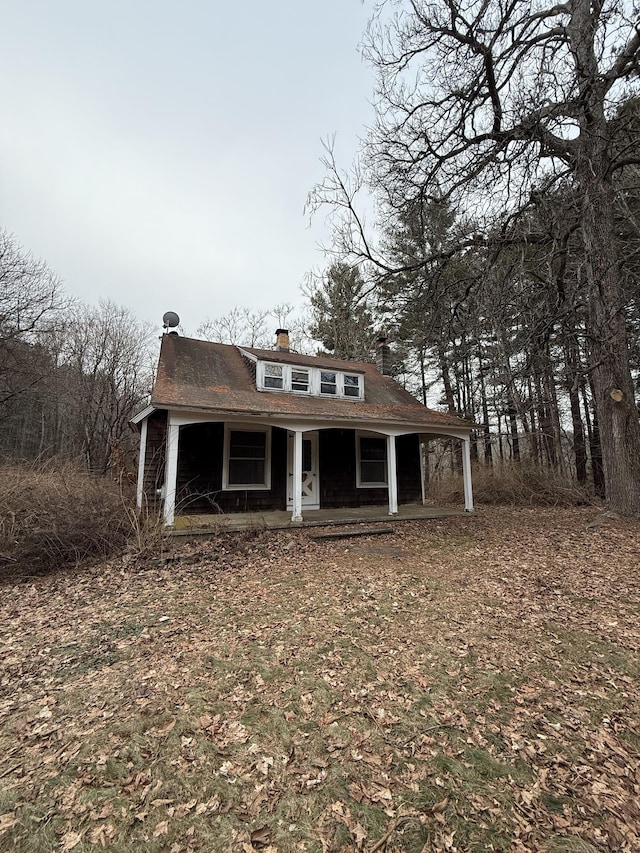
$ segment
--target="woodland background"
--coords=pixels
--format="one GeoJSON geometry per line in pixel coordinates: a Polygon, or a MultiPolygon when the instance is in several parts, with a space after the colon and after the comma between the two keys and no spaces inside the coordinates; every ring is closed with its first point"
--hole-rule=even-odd
{"type": "MultiPolygon", "coordinates": [[[[2,584],[0,684],[0,844],[17,851],[256,851],[473,851],[576,853],[639,850],[639,604],[640,428],[636,400],[640,387],[640,36],[638,3],[574,0],[567,3],[380,0],[363,41],[363,53],[378,71],[374,120],[357,161],[345,170],[326,141],[326,178],[309,193],[308,213],[329,213],[326,267],[304,283],[305,306],[240,307],[180,333],[271,348],[276,326],[289,328],[294,350],[369,359],[380,333],[392,342],[395,376],[422,401],[474,421],[474,486],[478,512],[432,522],[407,522],[383,536],[363,535],[354,542],[312,540],[308,530],[221,532],[183,547],[134,511],[129,492],[137,444],[128,419],[148,398],[160,332],[108,300],[92,307],[68,298],[57,275],[6,230],[0,236],[0,580],[2,584]]],[[[430,455],[430,497],[446,501],[446,483],[456,488],[457,455],[448,447],[430,455]]]]}
{"type": "MultiPolygon", "coordinates": [[[[387,334],[393,346],[395,377],[428,406],[447,410],[477,424],[472,448],[475,464],[489,473],[523,465],[607,500],[612,508],[630,516],[640,512],[640,429],[635,398],[640,384],[640,101],[637,92],[640,39],[635,11],[630,4],[591,7],[582,0],[566,6],[423,4],[391,0],[378,4],[362,44],[363,55],[377,69],[376,118],[356,163],[345,170],[335,160],[330,140],[325,144],[326,179],[309,193],[308,213],[328,212],[331,229],[325,268],[309,275],[303,287],[304,306],[240,307],[180,332],[228,343],[272,347],[276,326],[289,327],[294,350],[371,360],[378,334],[387,334]]],[[[72,460],[94,475],[133,470],[136,437],[127,422],[149,397],[159,332],[109,300],[92,307],[68,298],[57,275],[6,230],[0,237],[0,454],[5,461],[72,460]]],[[[456,454],[438,453],[431,460],[438,473],[457,470],[456,454]]]]}

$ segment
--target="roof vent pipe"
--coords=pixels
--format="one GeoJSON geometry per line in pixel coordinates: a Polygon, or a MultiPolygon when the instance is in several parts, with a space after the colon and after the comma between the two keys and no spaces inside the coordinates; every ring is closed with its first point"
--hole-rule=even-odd
{"type": "Polygon", "coordinates": [[[276,342],[276,350],[280,352],[290,352],[289,330],[285,329],[277,329],[276,332],[277,339],[276,342]]]}
{"type": "Polygon", "coordinates": [[[391,352],[388,343],[388,339],[385,335],[381,335],[377,338],[376,355],[376,366],[379,372],[384,375],[391,375],[391,352]]]}

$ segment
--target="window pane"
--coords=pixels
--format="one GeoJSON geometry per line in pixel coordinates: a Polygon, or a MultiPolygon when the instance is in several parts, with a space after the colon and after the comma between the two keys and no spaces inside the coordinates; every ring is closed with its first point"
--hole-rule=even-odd
{"type": "Polygon", "coordinates": [[[382,461],[367,461],[361,460],[361,483],[387,483],[386,468],[386,462],[382,461]]]}
{"type": "Polygon", "coordinates": [[[379,437],[361,436],[359,441],[360,451],[360,480],[361,484],[387,484],[386,446],[386,438],[379,437]]]}
{"type": "Polygon", "coordinates": [[[362,436],[360,439],[360,453],[362,461],[386,460],[386,440],[383,438],[378,438],[362,436]]]}
{"type": "Polygon", "coordinates": [[[283,389],[283,368],[281,365],[265,364],[264,382],[264,386],[270,388],[283,389]]]}
{"type": "Polygon", "coordinates": [[[267,434],[263,431],[237,430],[230,430],[229,437],[228,485],[264,485],[266,476],[267,434]]]}
{"type": "Polygon", "coordinates": [[[229,468],[228,481],[229,485],[261,485],[265,483],[265,464],[264,460],[237,460],[230,459],[229,464],[229,468]]]}
{"type": "Polygon", "coordinates": [[[336,394],[337,389],[336,386],[336,374],[333,372],[329,372],[321,371],[321,393],[326,394],[336,394]]]}
{"type": "Polygon", "coordinates": [[[302,391],[307,392],[309,388],[309,371],[292,369],[292,390],[297,391],[302,391]]]}
{"type": "Polygon", "coordinates": [[[229,450],[229,455],[230,459],[260,459],[264,460],[266,457],[266,433],[262,432],[244,431],[231,431],[230,435],[229,450]]]}
{"type": "Polygon", "coordinates": [[[302,446],[302,469],[306,472],[311,471],[312,467],[312,441],[309,439],[303,439],[302,446]]]}
{"type": "Polygon", "coordinates": [[[344,392],[345,396],[351,396],[358,397],[360,394],[360,377],[356,375],[352,375],[344,374],[344,392]]]}

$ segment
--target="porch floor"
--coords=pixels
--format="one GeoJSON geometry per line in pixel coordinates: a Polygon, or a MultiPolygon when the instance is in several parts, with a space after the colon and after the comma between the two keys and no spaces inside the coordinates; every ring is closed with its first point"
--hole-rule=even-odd
{"type": "Polygon", "coordinates": [[[402,521],[429,519],[452,516],[462,516],[467,513],[462,509],[417,505],[405,505],[398,507],[398,515],[390,516],[387,505],[370,507],[309,510],[303,512],[303,522],[291,522],[291,511],[279,511],[259,513],[243,513],[186,515],[176,516],[171,534],[177,536],[192,535],[205,535],[226,530],[235,531],[253,528],[285,529],[380,522],[388,523],[402,521]]]}

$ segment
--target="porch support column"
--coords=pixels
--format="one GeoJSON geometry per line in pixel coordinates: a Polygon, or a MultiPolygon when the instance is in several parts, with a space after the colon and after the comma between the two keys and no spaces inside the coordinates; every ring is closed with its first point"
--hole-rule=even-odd
{"type": "Polygon", "coordinates": [[[303,444],[301,431],[295,429],[294,434],[293,453],[293,482],[292,486],[293,508],[291,522],[303,522],[302,509],[302,452],[303,444]]]}
{"type": "Polygon", "coordinates": [[[137,481],[137,486],[136,503],[138,510],[142,509],[144,490],[144,478],[146,455],[147,433],[148,420],[146,417],[142,422],[141,427],[139,453],[137,481]]]}
{"type": "Polygon", "coordinates": [[[172,422],[171,415],[169,414],[168,422],[166,451],[165,476],[164,521],[165,525],[169,526],[174,524],[176,496],[177,468],[178,460],[179,432],[179,425],[172,422]]]}
{"type": "Polygon", "coordinates": [[[463,469],[464,492],[465,502],[465,512],[473,512],[473,499],[472,488],[471,467],[470,436],[465,437],[467,438],[462,439],[463,443],[462,463],[463,469]]]}
{"type": "Polygon", "coordinates": [[[390,515],[397,515],[398,511],[397,482],[396,444],[395,435],[387,435],[387,455],[388,477],[389,514],[390,515]]]}

